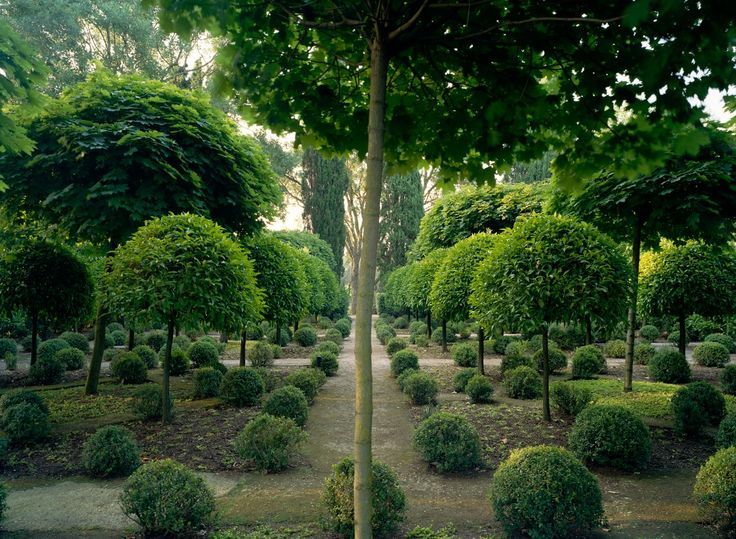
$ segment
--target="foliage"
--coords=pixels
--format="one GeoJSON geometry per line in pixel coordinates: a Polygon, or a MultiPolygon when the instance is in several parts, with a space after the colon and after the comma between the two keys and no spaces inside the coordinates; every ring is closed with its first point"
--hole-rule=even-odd
{"type": "Polygon", "coordinates": [[[89,474],[96,477],[111,477],[128,475],[140,466],[140,453],[132,433],[124,427],[113,425],[100,428],[85,442],[82,453],[82,463],[89,474]]]}
{"type": "MultiPolygon", "coordinates": [[[[431,337],[431,341],[437,344],[441,344],[443,337],[442,331],[438,328],[439,329],[434,330],[431,337]]],[[[446,343],[452,343],[457,341],[457,336],[452,332],[448,329],[446,336],[446,343]]]]}
{"type": "Polygon", "coordinates": [[[303,368],[291,373],[284,379],[284,384],[296,387],[302,391],[306,398],[309,404],[313,403],[318,391],[319,385],[318,381],[314,374],[315,369],[303,368]]]}
{"type": "MultiPolygon", "coordinates": [[[[561,371],[567,367],[567,357],[564,352],[555,346],[548,346],[548,360],[550,373],[561,371]]],[[[544,357],[543,350],[539,349],[534,354],[532,359],[540,373],[544,371],[544,357]]]]}
{"type": "Polygon", "coordinates": [[[85,364],[85,354],[77,348],[69,348],[61,349],[54,354],[54,358],[62,363],[66,370],[78,370],[84,368],[85,364]]]}
{"type": "Polygon", "coordinates": [[[716,437],[716,447],[720,449],[736,445],[736,413],[731,412],[721,421],[716,437]]]}
{"type": "Polygon", "coordinates": [[[730,354],[736,352],[736,341],[729,335],[721,333],[713,333],[706,336],[703,340],[706,342],[716,342],[721,344],[727,348],[730,354]]]}
{"type": "Polygon", "coordinates": [[[694,436],[698,434],[703,426],[707,425],[718,426],[725,415],[726,411],[725,399],[721,392],[707,382],[697,381],[689,384],[679,389],[672,398],[671,403],[672,410],[675,417],[675,431],[679,434],[694,436]]]}
{"type": "Polygon", "coordinates": [[[18,352],[17,344],[15,340],[11,338],[0,338],[0,357],[4,357],[8,354],[15,356],[18,352]]]}
{"type": "Polygon", "coordinates": [[[325,335],[325,339],[332,341],[341,346],[343,341],[342,332],[335,328],[331,328],[326,331],[325,335]]]}
{"type": "Polygon", "coordinates": [[[724,367],[726,363],[730,361],[730,356],[728,348],[719,342],[706,341],[699,344],[693,349],[693,357],[698,364],[707,367],[724,367]]]}
{"type": "Polygon", "coordinates": [[[532,358],[528,353],[515,353],[502,356],[500,369],[502,374],[522,366],[536,369],[536,364],[532,358]]]}
{"type": "Polygon", "coordinates": [[[323,353],[324,352],[329,352],[337,356],[339,355],[340,351],[340,346],[332,341],[324,341],[319,343],[315,349],[315,352],[323,353]]]}
{"type": "Polygon", "coordinates": [[[308,417],[308,402],[302,391],[296,387],[287,385],[279,388],[273,391],[266,400],[263,407],[263,412],[275,417],[285,417],[291,419],[300,427],[304,426],[308,417]]]}
{"type": "Polygon", "coordinates": [[[616,339],[606,342],[603,346],[603,353],[605,357],[612,358],[624,358],[626,354],[626,343],[624,340],[616,339]]]}
{"type": "Polygon", "coordinates": [[[253,367],[268,367],[273,365],[274,357],[274,350],[270,344],[262,341],[257,341],[249,352],[249,361],[253,367]]]}
{"type": "Polygon", "coordinates": [[[338,319],[334,325],[334,329],[338,330],[341,334],[343,338],[348,338],[351,332],[352,327],[349,319],[338,319]]]}
{"type": "Polygon", "coordinates": [[[514,450],[494,473],[490,496],[496,517],[501,523],[509,536],[524,532],[536,539],[578,536],[600,526],[603,522],[604,516],[601,491],[596,478],[566,449],[549,446],[535,446],[514,450]]]}
{"type": "Polygon", "coordinates": [[[131,351],[140,357],[144,362],[149,369],[156,368],[158,365],[158,356],[154,350],[149,345],[142,344],[134,347],[131,351]]]}
{"type": "Polygon", "coordinates": [[[451,353],[453,360],[458,367],[473,367],[477,365],[478,359],[478,348],[469,343],[459,343],[452,346],[451,353]]]}
{"type": "Polygon", "coordinates": [[[280,337],[276,337],[278,333],[276,328],[271,329],[267,334],[267,338],[268,342],[275,346],[284,347],[288,345],[291,340],[292,335],[290,329],[286,326],[282,326],[281,329],[280,337]]]}
{"type": "Polygon", "coordinates": [[[298,445],[306,439],[306,435],[292,419],[287,417],[277,417],[265,411],[249,422],[236,438],[234,444],[237,452],[241,458],[252,460],[258,469],[270,472],[278,472],[287,468],[290,457],[298,445]]]}
{"type": "MultiPolygon", "coordinates": [[[[88,341],[86,336],[80,333],[77,333],[68,331],[60,334],[59,338],[66,341],[70,346],[77,349],[86,354],[90,351],[89,341],[88,341]]],[[[0,348],[0,354],[2,351],[0,348]]]]}
{"type": "Polygon", "coordinates": [[[426,335],[422,334],[417,335],[412,335],[410,338],[414,344],[418,347],[425,348],[429,348],[430,342],[426,335]]]}
{"type": "Polygon", "coordinates": [[[264,382],[259,374],[252,368],[246,367],[230,368],[223,378],[221,386],[221,398],[226,402],[239,407],[256,405],[263,394],[265,390],[264,382]]]}
{"type": "Polygon", "coordinates": [[[393,356],[397,352],[406,348],[409,345],[405,339],[397,337],[393,337],[387,342],[386,347],[386,352],[389,356],[393,356]]]}
{"type": "Polygon", "coordinates": [[[453,378],[453,386],[454,390],[458,393],[465,392],[465,389],[469,380],[475,376],[478,372],[476,368],[465,368],[457,372],[453,378]]]}
{"type": "Polygon", "coordinates": [[[326,263],[329,268],[336,274],[338,267],[334,254],[329,244],[318,236],[310,232],[296,231],[281,231],[271,233],[272,236],[289,245],[301,251],[305,251],[326,263]]]}
{"type": "Polygon", "coordinates": [[[386,274],[396,268],[406,264],[409,249],[419,233],[420,221],[424,214],[423,195],[423,189],[419,172],[415,171],[404,174],[387,174],[384,179],[384,184],[381,194],[381,201],[379,223],[379,252],[377,256],[377,266],[380,274],[386,274]]]}
{"type": "Polygon", "coordinates": [[[584,345],[585,341],[585,337],[578,325],[572,324],[551,324],[549,327],[549,339],[557,344],[561,348],[564,350],[573,350],[577,347],[584,345]]]}
{"type": "Polygon", "coordinates": [[[208,366],[195,369],[193,373],[194,394],[194,398],[209,398],[219,396],[223,375],[220,371],[208,366]]]}
{"type": "Polygon", "coordinates": [[[60,350],[71,348],[71,346],[64,340],[56,338],[44,341],[39,345],[37,354],[39,359],[52,359],[60,350]]]}
{"type": "Polygon", "coordinates": [[[464,417],[443,412],[433,414],[422,422],[417,428],[414,434],[414,444],[423,459],[427,462],[434,465],[439,473],[443,473],[463,471],[474,468],[481,463],[481,451],[480,438],[475,428],[464,417]]]}
{"type": "Polygon", "coordinates": [[[45,356],[38,359],[31,367],[29,371],[28,381],[33,385],[50,385],[57,384],[63,381],[66,368],[65,364],[55,356],[51,357],[45,356]]]}
{"type": "MultiPolygon", "coordinates": [[[[190,367],[190,362],[188,356],[185,351],[177,347],[172,347],[171,360],[169,367],[169,371],[172,376],[180,376],[186,373],[190,367]]],[[[162,350],[161,354],[161,362],[163,363],[165,354],[165,350],[162,350]]]]}
{"type": "Polygon", "coordinates": [[[413,375],[419,372],[419,368],[408,368],[403,371],[400,375],[396,377],[396,382],[402,394],[406,385],[406,381],[413,375]]]}
{"type": "Polygon", "coordinates": [[[651,343],[647,342],[641,342],[635,344],[634,349],[634,363],[641,365],[648,365],[648,364],[652,357],[656,354],[657,350],[651,343]]]}
{"type": "Polygon", "coordinates": [[[644,469],[650,458],[652,446],[649,430],[639,417],[622,407],[606,405],[592,405],[585,408],[578,414],[568,439],[568,446],[583,462],[601,466],[610,466],[628,471],[644,469]]]}
{"type": "Polygon", "coordinates": [[[405,349],[397,352],[391,356],[390,362],[391,372],[393,376],[398,377],[407,369],[419,369],[418,356],[413,350],[405,349]]]}
{"type": "Polygon", "coordinates": [[[194,532],[212,523],[215,506],[214,494],[202,479],[185,466],[169,459],[147,463],[137,469],[125,483],[121,497],[121,502],[124,512],[139,524],[147,535],[162,535],[166,534],[181,535],[194,532]]]}
{"type": "Polygon", "coordinates": [[[187,351],[187,355],[191,363],[193,368],[205,367],[218,362],[219,360],[219,352],[216,346],[211,343],[206,341],[198,340],[190,345],[187,351]]]}
{"type": "MultiPolygon", "coordinates": [[[[385,276],[383,291],[379,298],[379,306],[381,314],[388,313],[396,315],[409,311],[410,307],[408,297],[408,281],[412,267],[411,265],[405,265],[394,269],[385,276]]],[[[409,325],[410,331],[410,335],[426,333],[426,325],[423,331],[419,330],[418,326],[421,322],[415,320],[409,325]]]]}
{"type": "Polygon", "coordinates": [[[339,368],[338,356],[337,355],[327,351],[316,352],[316,351],[311,354],[311,360],[310,364],[312,368],[317,368],[324,372],[326,376],[334,376],[339,368]]]}
{"type": "Polygon", "coordinates": [[[653,325],[643,325],[639,331],[639,335],[644,339],[650,342],[656,340],[660,335],[659,328],[653,325]]]}
{"type": "Polygon", "coordinates": [[[118,377],[123,384],[139,384],[147,382],[147,367],[144,361],[138,355],[132,352],[126,352],[115,358],[110,367],[114,376],[118,377]]]}
{"type": "Polygon", "coordinates": [[[493,393],[493,386],[490,380],[486,377],[477,373],[476,375],[469,379],[464,389],[469,398],[471,403],[487,403],[491,402],[493,393]]]}
{"type": "Polygon", "coordinates": [[[2,428],[12,444],[20,444],[33,443],[44,439],[50,434],[49,417],[48,412],[36,405],[29,402],[23,402],[4,407],[1,420],[2,428]]]}
{"type": "Polygon", "coordinates": [[[573,378],[584,379],[591,378],[602,371],[605,367],[605,359],[600,348],[594,345],[587,345],[582,347],[577,348],[573,354],[572,359],[572,374],[573,378]]]}
{"type": "Polygon", "coordinates": [[[106,333],[111,337],[113,341],[115,346],[122,346],[126,344],[128,335],[125,331],[121,330],[116,330],[106,333]]]}
{"type": "Polygon", "coordinates": [[[566,382],[559,382],[552,385],[550,389],[550,396],[553,406],[562,414],[573,417],[578,415],[593,399],[593,394],[590,389],[566,382]]]}
{"type": "Polygon", "coordinates": [[[542,378],[536,370],[528,366],[519,366],[504,372],[503,377],[503,385],[508,395],[513,398],[522,399],[533,399],[537,398],[541,395],[542,387],[542,378]]]}
{"type": "Polygon", "coordinates": [[[9,408],[18,404],[30,404],[39,408],[47,415],[49,414],[49,410],[48,405],[42,396],[38,393],[28,389],[22,388],[17,388],[8,391],[0,397],[0,411],[4,412],[9,408]]]}
{"type": "Polygon", "coordinates": [[[427,373],[419,371],[406,378],[404,382],[403,392],[406,394],[414,405],[425,405],[434,403],[439,390],[438,382],[433,376],[427,373]]]}
{"type": "Polygon", "coordinates": [[[722,372],[720,378],[721,385],[724,392],[730,395],[736,395],[736,365],[727,365],[722,372]]]}
{"type": "Polygon", "coordinates": [[[159,330],[152,330],[144,333],[143,338],[143,343],[151,348],[158,353],[166,344],[166,335],[163,331],[159,330]]]}
{"type": "Polygon", "coordinates": [[[430,296],[435,276],[438,274],[447,253],[447,249],[437,249],[426,255],[421,261],[412,263],[406,279],[406,298],[407,304],[414,312],[427,312],[430,308],[430,296]]]}
{"type": "Polygon", "coordinates": [[[307,347],[314,346],[317,341],[317,334],[313,327],[300,327],[293,335],[293,340],[298,344],[303,347],[307,347]]]}
{"type": "MultiPolygon", "coordinates": [[[[386,465],[374,459],[371,465],[372,532],[376,538],[391,537],[399,525],[403,522],[406,509],[406,499],[396,474],[386,465]]],[[[325,481],[322,502],[328,513],[327,523],[330,528],[341,536],[346,537],[353,535],[354,519],[353,487],[354,477],[354,463],[352,457],[346,457],[334,466],[332,473],[325,481]]]]}
{"type": "Polygon", "coordinates": [[[681,353],[674,349],[668,348],[658,350],[649,361],[648,366],[649,373],[653,381],[669,383],[685,383],[690,380],[691,372],[690,367],[685,358],[681,353]]]}
{"type": "Polygon", "coordinates": [[[728,447],[720,450],[708,459],[698,472],[693,492],[693,496],[701,511],[707,519],[717,525],[724,536],[731,536],[736,526],[736,447],[728,447]]]}
{"type": "MultiPolygon", "coordinates": [[[[161,419],[163,411],[163,398],[162,387],[158,384],[147,384],[135,390],[131,405],[133,413],[140,419],[144,421],[157,419],[161,419]]],[[[173,405],[173,400],[169,396],[171,408],[173,405]]]]}

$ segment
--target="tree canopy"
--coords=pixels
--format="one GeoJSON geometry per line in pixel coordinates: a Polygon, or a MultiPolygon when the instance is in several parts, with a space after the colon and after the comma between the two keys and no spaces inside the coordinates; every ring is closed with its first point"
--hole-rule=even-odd
{"type": "Polygon", "coordinates": [[[321,259],[330,267],[333,272],[337,273],[337,263],[333,253],[329,244],[317,235],[309,232],[297,231],[279,231],[271,233],[273,236],[297,249],[305,251],[314,256],[321,259]]]}
{"type": "Polygon", "coordinates": [[[383,275],[395,268],[406,264],[408,251],[418,235],[420,220],[424,214],[423,199],[423,188],[419,172],[415,171],[407,174],[396,174],[386,176],[384,189],[381,196],[381,201],[379,237],[378,269],[383,275]]]}
{"type": "Polygon", "coordinates": [[[407,282],[406,299],[408,304],[415,312],[426,313],[430,311],[430,305],[429,300],[433,282],[437,273],[440,269],[447,253],[448,249],[437,249],[430,253],[423,259],[410,265],[411,269],[407,277],[407,282]]]}

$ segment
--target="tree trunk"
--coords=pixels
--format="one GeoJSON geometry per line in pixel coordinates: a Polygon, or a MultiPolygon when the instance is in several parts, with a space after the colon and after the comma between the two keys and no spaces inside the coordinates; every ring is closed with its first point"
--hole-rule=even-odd
{"type": "Polygon", "coordinates": [[[135,333],[133,329],[129,329],[128,342],[128,350],[131,351],[135,346],[135,333]]]}
{"type": "Polygon", "coordinates": [[[278,321],[276,324],[275,334],[276,338],[276,342],[280,347],[281,337],[281,332],[282,330],[281,325],[278,321]]]}
{"type": "Polygon", "coordinates": [[[543,395],[543,415],[545,420],[549,422],[551,421],[551,417],[549,397],[549,354],[548,331],[547,325],[544,325],[542,329],[542,339],[543,361],[543,385],[542,389],[543,395]]]}
{"type": "Polygon", "coordinates": [[[682,355],[686,357],[686,348],[687,344],[686,333],[686,317],[683,311],[678,316],[679,328],[679,332],[678,347],[679,351],[682,355]]]}
{"type": "Polygon", "coordinates": [[[358,303],[358,297],[359,275],[359,267],[360,257],[354,260],[354,266],[353,271],[351,277],[351,287],[352,291],[351,304],[351,311],[353,315],[357,315],[358,303]]]}
{"type": "Polygon", "coordinates": [[[244,329],[241,336],[240,349],[240,357],[239,366],[244,368],[246,359],[246,347],[247,333],[244,329]]]}
{"type": "Polygon", "coordinates": [[[589,345],[593,344],[592,327],[592,322],[590,316],[586,315],[585,320],[585,328],[586,334],[585,338],[586,340],[584,344],[589,345]]]}
{"type": "Polygon", "coordinates": [[[100,304],[98,307],[95,328],[95,332],[92,357],[90,363],[88,374],[85,387],[85,395],[90,395],[97,394],[98,389],[98,385],[105,343],[105,326],[108,315],[107,310],[100,304]]]}
{"type": "Polygon", "coordinates": [[[31,344],[31,366],[35,364],[37,359],[38,331],[38,315],[37,311],[32,313],[31,344]]]}
{"type": "Polygon", "coordinates": [[[643,223],[641,218],[637,218],[634,230],[632,244],[632,262],[633,278],[631,292],[631,301],[628,313],[628,324],[625,361],[624,384],[624,392],[632,391],[634,355],[636,315],[638,296],[638,283],[640,259],[641,238],[641,234],[643,223]]]}
{"type": "Polygon", "coordinates": [[[483,327],[479,326],[478,333],[478,370],[480,374],[484,375],[484,331],[483,327]]]}
{"type": "Polygon", "coordinates": [[[173,315],[169,318],[168,326],[166,348],[165,350],[163,368],[162,387],[162,423],[166,424],[171,422],[171,409],[169,397],[170,393],[170,370],[171,358],[175,328],[175,320],[173,315]]]}
{"type": "Polygon", "coordinates": [[[431,339],[432,335],[432,320],[431,313],[427,310],[426,319],[427,329],[427,333],[428,339],[431,339]]]}
{"type": "Polygon", "coordinates": [[[299,320],[295,320],[294,323],[294,332],[295,334],[297,330],[298,332],[299,326],[299,320]]]}
{"type": "Polygon", "coordinates": [[[447,346],[447,324],[446,320],[442,320],[441,326],[442,328],[442,349],[443,353],[448,351],[447,346]]]}
{"type": "Polygon", "coordinates": [[[359,272],[355,346],[356,382],[354,449],[355,469],[353,490],[354,496],[354,538],[359,539],[370,539],[372,535],[372,504],[371,499],[372,471],[372,415],[373,409],[371,343],[371,317],[373,309],[379,225],[380,200],[384,165],[383,161],[385,102],[388,60],[380,35],[371,44],[371,66],[367,165],[363,225],[364,229],[359,272]]]}

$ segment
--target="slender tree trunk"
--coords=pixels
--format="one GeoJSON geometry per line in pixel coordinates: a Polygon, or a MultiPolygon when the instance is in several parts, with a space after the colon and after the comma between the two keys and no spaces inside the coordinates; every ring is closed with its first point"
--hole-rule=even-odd
{"type": "Polygon", "coordinates": [[[478,333],[478,370],[480,374],[485,374],[484,367],[484,331],[483,327],[479,326],[478,333]]]}
{"type": "Polygon", "coordinates": [[[428,310],[426,316],[427,331],[427,335],[430,340],[432,336],[432,319],[431,314],[428,310]]]}
{"type": "Polygon", "coordinates": [[[299,328],[299,320],[295,320],[294,323],[294,334],[299,328]]]}
{"type": "Polygon", "coordinates": [[[168,324],[167,339],[164,357],[163,371],[162,388],[162,423],[166,424],[171,422],[171,409],[169,397],[170,395],[170,372],[171,358],[175,328],[175,317],[172,315],[169,320],[168,324]]]}
{"type": "Polygon", "coordinates": [[[352,291],[351,304],[351,312],[354,316],[357,314],[358,302],[358,292],[359,272],[359,268],[360,256],[355,258],[353,271],[351,277],[351,287],[352,291]]]}
{"type": "Polygon", "coordinates": [[[542,330],[543,367],[543,385],[542,389],[543,395],[543,415],[545,420],[549,422],[551,421],[551,417],[549,397],[549,353],[548,330],[546,323],[542,330]]]}
{"type": "Polygon", "coordinates": [[[356,381],[354,455],[355,462],[354,493],[355,539],[368,539],[372,538],[372,504],[371,500],[372,474],[372,415],[373,409],[371,343],[371,317],[373,309],[379,225],[380,200],[384,165],[383,157],[384,145],[384,123],[388,60],[381,36],[377,36],[371,44],[371,66],[367,166],[363,222],[364,230],[359,272],[355,351],[356,365],[356,381]]]}
{"type": "Polygon", "coordinates": [[[128,350],[131,351],[135,346],[135,333],[133,329],[129,329],[128,342],[128,350]]]}
{"type": "Polygon", "coordinates": [[[38,337],[38,313],[33,311],[32,315],[31,342],[31,365],[35,364],[37,359],[38,337]]]}
{"type": "Polygon", "coordinates": [[[592,327],[592,322],[590,316],[586,315],[585,320],[585,328],[586,334],[585,338],[586,340],[584,344],[589,345],[593,344],[592,327]]]}
{"type": "Polygon", "coordinates": [[[686,332],[686,317],[683,311],[678,316],[679,329],[678,348],[680,353],[684,356],[686,356],[687,337],[686,332]]]}
{"type": "Polygon", "coordinates": [[[632,244],[632,268],[633,278],[631,292],[631,301],[628,313],[628,324],[625,361],[624,384],[624,392],[632,391],[635,336],[636,316],[638,296],[638,283],[640,259],[641,238],[641,234],[643,223],[641,218],[637,218],[634,230],[632,244]]]}
{"type": "Polygon", "coordinates": [[[281,332],[282,330],[280,322],[277,322],[276,325],[275,336],[276,334],[276,342],[280,347],[281,336],[281,332]]]}
{"type": "Polygon", "coordinates": [[[90,395],[97,394],[105,341],[105,327],[108,316],[107,310],[100,304],[97,311],[93,349],[92,356],[89,367],[85,388],[85,395],[90,395]]]}
{"type": "Polygon", "coordinates": [[[244,368],[246,360],[246,347],[247,333],[244,329],[241,336],[240,347],[240,357],[239,366],[244,368]]]}
{"type": "Polygon", "coordinates": [[[443,353],[448,351],[447,346],[447,324],[446,320],[442,320],[442,325],[441,323],[442,331],[442,349],[443,353]]]}

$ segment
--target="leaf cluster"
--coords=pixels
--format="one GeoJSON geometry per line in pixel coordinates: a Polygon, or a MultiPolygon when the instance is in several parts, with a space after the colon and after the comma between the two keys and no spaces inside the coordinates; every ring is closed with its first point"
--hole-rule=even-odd
{"type": "Polygon", "coordinates": [[[408,306],[414,311],[425,312],[430,309],[429,298],[435,276],[446,256],[447,249],[437,249],[428,254],[425,258],[418,262],[412,263],[407,277],[407,283],[406,298],[408,306]]]}

